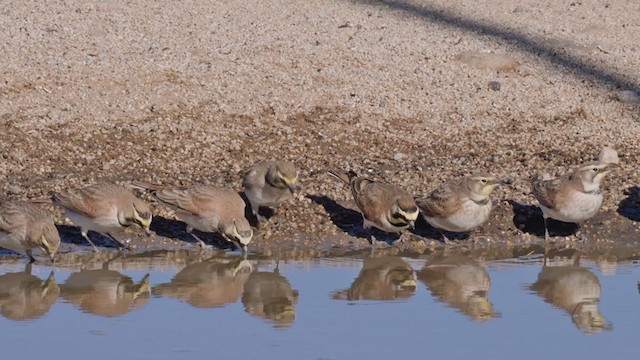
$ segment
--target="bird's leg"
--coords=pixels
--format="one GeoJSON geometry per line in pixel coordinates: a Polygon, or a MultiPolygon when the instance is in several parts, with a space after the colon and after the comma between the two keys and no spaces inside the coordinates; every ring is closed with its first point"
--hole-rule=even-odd
{"type": "Polygon", "coordinates": [[[189,226],[187,226],[186,232],[190,235],[198,242],[198,246],[201,248],[212,248],[212,246],[210,245],[208,245],[196,235],[193,232],[193,228],[189,226]]]}
{"type": "Polygon", "coordinates": [[[448,244],[452,244],[452,243],[449,239],[444,233],[444,232],[439,229],[437,229],[441,235],[443,239],[443,242],[448,245],[448,244]]]}
{"type": "Polygon", "coordinates": [[[107,236],[113,241],[122,249],[125,250],[129,250],[129,247],[127,243],[126,245],[117,239],[110,233],[106,233],[107,236]]]}
{"type": "Polygon", "coordinates": [[[30,260],[29,259],[29,263],[32,263],[36,261],[37,260],[33,257],[32,253],[32,249],[29,249],[25,250],[25,251],[30,260]]]}
{"type": "Polygon", "coordinates": [[[583,234],[581,225],[578,223],[576,223],[577,228],[575,234],[576,237],[580,242],[585,243],[589,240],[583,234]]]}
{"type": "Polygon", "coordinates": [[[94,252],[99,252],[99,250],[95,244],[91,241],[88,235],[88,231],[81,231],[82,236],[83,236],[92,247],[94,252]]]}
{"type": "Polygon", "coordinates": [[[548,242],[550,237],[548,229],[547,221],[547,217],[543,215],[543,221],[545,232],[545,245],[548,242]]]}

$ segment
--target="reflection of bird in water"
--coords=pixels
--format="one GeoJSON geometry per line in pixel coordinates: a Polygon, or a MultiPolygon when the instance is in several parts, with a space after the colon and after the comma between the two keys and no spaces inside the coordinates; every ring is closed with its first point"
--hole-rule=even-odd
{"type": "Polygon", "coordinates": [[[220,307],[230,303],[236,303],[243,293],[244,285],[253,270],[251,263],[243,258],[238,258],[230,262],[221,258],[212,258],[207,260],[191,264],[187,266],[174,276],[170,283],[162,284],[153,288],[153,294],[183,300],[195,307],[204,308],[220,307]]]}
{"type": "Polygon", "coordinates": [[[452,256],[428,261],[418,274],[418,278],[426,285],[436,299],[460,311],[474,320],[489,320],[497,316],[488,298],[491,282],[488,272],[477,262],[470,258],[462,256],[452,256]]]}
{"type": "Polygon", "coordinates": [[[578,266],[549,266],[545,264],[536,281],[530,288],[546,301],[568,312],[576,326],[585,333],[590,334],[611,329],[611,325],[607,322],[600,312],[598,306],[601,294],[601,288],[599,280],[593,273],[586,269],[578,266]]]}
{"type": "Polygon", "coordinates": [[[262,272],[258,271],[251,273],[244,286],[244,291],[242,297],[242,301],[245,311],[255,316],[274,321],[274,325],[278,327],[286,327],[291,325],[295,319],[296,314],[295,309],[298,298],[298,290],[293,290],[288,280],[280,274],[277,266],[274,272],[262,272]]]}
{"type": "Polygon", "coordinates": [[[84,270],[71,274],[61,287],[61,296],[69,302],[77,306],[83,311],[102,316],[119,316],[127,313],[146,304],[150,295],[149,274],[145,275],[137,284],[130,277],[123,275],[116,271],[109,270],[106,264],[103,269],[93,270],[84,270]]]}
{"type": "Polygon", "coordinates": [[[47,279],[43,280],[31,274],[31,265],[29,262],[23,272],[7,273],[0,276],[0,314],[5,317],[12,320],[26,320],[40,317],[47,313],[56,301],[60,292],[59,288],[55,281],[53,270],[49,275],[47,279]]]}
{"type": "Polygon", "coordinates": [[[341,300],[391,300],[407,298],[411,297],[414,293],[416,288],[416,275],[414,269],[400,257],[390,256],[384,256],[382,257],[368,257],[363,260],[363,267],[359,275],[354,281],[349,289],[334,293],[333,298],[341,300]]]}

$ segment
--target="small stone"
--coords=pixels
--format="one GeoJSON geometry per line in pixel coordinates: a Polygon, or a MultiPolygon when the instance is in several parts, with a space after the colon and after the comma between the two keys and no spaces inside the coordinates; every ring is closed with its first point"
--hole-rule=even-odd
{"type": "Polygon", "coordinates": [[[640,95],[632,91],[628,90],[624,90],[617,92],[616,96],[618,100],[624,103],[635,104],[640,104],[640,95]]]}
{"type": "Polygon", "coordinates": [[[501,83],[497,81],[490,81],[488,84],[489,89],[493,91],[500,91],[501,87],[501,83]]]}
{"type": "Polygon", "coordinates": [[[11,195],[17,195],[22,193],[23,192],[22,188],[16,185],[12,185],[7,188],[7,192],[11,195]]]}
{"type": "Polygon", "coordinates": [[[394,160],[399,161],[400,161],[404,160],[407,156],[406,154],[399,152],[394,155],[394,160]]]}

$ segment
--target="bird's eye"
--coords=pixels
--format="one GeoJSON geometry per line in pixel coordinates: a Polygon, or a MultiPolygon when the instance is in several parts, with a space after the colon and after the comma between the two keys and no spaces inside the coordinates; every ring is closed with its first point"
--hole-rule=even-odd
{"type": "Polygon", "coordinates": [[[488,181],[485,179],[481,179],[482,184],[483,183],[486,183],[488,181]]]}
{"type": "Polygon", "coordinates": [[[596,167],[592,168],[593,173],[594,172],[598,172],[598,168],[594,168],[596,167]]]}

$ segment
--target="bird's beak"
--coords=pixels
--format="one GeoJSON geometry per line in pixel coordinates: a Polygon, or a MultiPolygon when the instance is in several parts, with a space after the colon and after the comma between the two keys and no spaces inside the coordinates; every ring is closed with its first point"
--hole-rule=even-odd
{"type": "Polygon", "coordinates": [[[607,163],[607,168],[606,168],[608,172],[614,171],[620,168],[620,165],[616,163],[607,163]]]}
{"type": "Polygon", "coordinates": [[[409,224],[410,229],[414,230],[415,228],[415,221],[411,221],[409,224]]]}
{"type": "Polygon", "coordinates": [[[51,253],[50,255],[49,253],[49,257],[52,263],[56,262],[55,261],[55,253],[51,253]]]}
{"type": "Polygon", "coordinates": [[[152,231],[151,231],[149,226],[145,226],[147,227],[144,227],[145,235],[146,233],[147,237],[150,237],[152,235],[152,231]]]}
{"type": "Polygon", "coordinates": [[[292,194],[297,190],[297,186],[296,188],[295,184],[287,184],[287,186],[289,190],[292,194]]]}

